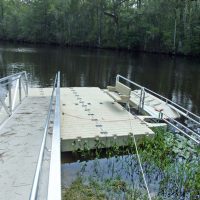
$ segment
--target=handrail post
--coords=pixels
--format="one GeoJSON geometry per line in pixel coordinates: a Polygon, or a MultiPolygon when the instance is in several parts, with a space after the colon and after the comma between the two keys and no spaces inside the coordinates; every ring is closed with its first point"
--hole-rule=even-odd
{"type": "Polygon", "coordinates": [[[142,89],[143,91],[142,103],[141,107],[143,111],[144,108],[144,104],[145,98],[145,88],[142,89]]]}
{"type": "Polygon", "coordinates": [[[19,78],[19,100],[20,104],[22,100],[22,96],[21,83],[22,85],[21,80],[21,75],[19,78]]]}
{"type": "Polygon", "coordinates": [[[8,83],[9,81],[8,85],[9,99],[9,107],[10,115],[12,115],[12,94],[11,87],[12,89],[12,84],[10,79],[8,79],[8,83]]]}
{"type": "Polygon", "coordinates": [[[140,99],[138,107],[138,111],[141,112],[142,109],[143,111],[144,105],[145,91],[144,87],[142,87],[140,93],[140,99]]]}
{"type": "Polygon", "coordinates": [[[116,78],[116,82],[119,82],[119,76],[121,75],[117,74],[116,78]]]}
{"type": "Polygon", "coordinates": [[[24,95],[28,96],[28,80],[26,70],[24,73],[26,87],[26,93],[25,91],[26,94],[24,95]]]}
{"type": "Polygon", "coordinates": [[[163,119],[163,113],[161,109],[159,112],[159,116],[158,117],[159,119],[163,119]]]}

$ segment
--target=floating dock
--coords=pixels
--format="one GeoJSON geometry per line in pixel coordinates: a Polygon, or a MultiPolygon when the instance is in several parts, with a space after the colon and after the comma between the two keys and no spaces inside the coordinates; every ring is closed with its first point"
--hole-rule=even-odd
{"type": "Polygon", "coordinates": [[[100,140],[102,147],[109,147],[115,142],[120,145],[124,145],[127,143],[127,139],[132,133],[137,138],[141,137],[145,135],[152,136],[154,133],[147,125],[146,123],[136,116],[134,116],[118,103],[113,100],[105,91],[99,88],[95,87],[90,88],[86,87],[76,87],[72,88],[61,88],[61,111],[62,115],[61,119],[61,151],[71,151],[80,148],[84,148],[84,145],[87,145],[90,149],[95,147],[95,143],[100,140]]]}
{"type": "MultiPolygon", "coordinates": [[[[154,134],[151,128],[161,126],[166,128],[167,124],[173,127],[190,139],[199,144],[200,144],[200,137],[196,132],[177,121],[172,118],[168,119],[164,117],[163,109],[159,111],[159,119],[163,123],[150,123],[151,119],[156,116],[149,116],[135,115],[129,112],[133,90],[124,84],[119,82],[119,78],[139,87],[142,91],[140,96],[134,106],[144,110],[144,107],[147,102],[144,95],[151,91],[121,76],[117,76],[116,81],[117,87],[110,87],[112,94],[109,95],[107,90],[104,90],[97,87],[84,87],[60,88],[60,73],[56,74],[54,84],[52,88],[28,88],[28,84],[26,72],[22,72],[17,74],[0,79],[0,88],[4,88],[4,93],[2,96],[0,90],[0,188],[0,199],[4,200],[11,199],[19,200],[24,199],[36,200],[37,199],[61,200],[61,152],[72,151],[78,149],[86,149],[101,148],[107,148],[114,144],[121,145],[127,145],[127,138],[135,136],[136,140],[144,136],[153,136],[154,134]],[[117,88],[117,92],[113,91],[117,88]]],[[[166,106],[173,106],[178,114],[182,115],[197,125],[200,125],[200,117],[194,114],[165,98],[160,96],[165,102],[166,106]]]]}
{"type": "MultiPolygon", "coordinates": [[[[153,136],[154,133],[142,119],[142,118],[137,116],[130,113],[122,106],[118,103],[113,100],[105,91],[97,87],[73,87],[69,88],[60,88],[61,122],[61,151],[63,152],[77,150],[78,148],[82,148],[87,144],[90,149],[94,148],[97,141],[101,141],[102,147],[109,147],[115,142],[120,145],[125,145],[127,141],[127,137],[131,136],[133,133],[136,138],[139,138],[145,136],[153,136]]],[[[52,90],[51,88],[31,88],[28,93],[32,96],[38,97],[39,96],[50,97],[52,90]]]]}

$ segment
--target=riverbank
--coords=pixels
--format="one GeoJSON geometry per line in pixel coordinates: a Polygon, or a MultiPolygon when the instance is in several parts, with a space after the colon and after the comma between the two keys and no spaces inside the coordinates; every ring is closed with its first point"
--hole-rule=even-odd
{"type": "Polygon", "coordinates": [[[27,40],[23,40],[17,39],[19,40],[9,39],[1,39],[0,37],[0,42],[7,42],[15,44],[22,44],[43,45],[49,45],[53,47],[56,46],[56,47],[73,48],[81,48],[99,50],[106,50],[122,52],[133,53],[141,53],[159,55],[165,55],[174,57],[188,57],[199,58],[200,54],[184,54],[186,53],[168,51],[169,52],[161,51],[151,51],[138,49],[125,47],[121,47],[103,46],[93,45],[85,43],[81,44],[62,43],[55,42],[49,41],[44,42],[42,41],[35,41],[35,42],[27,40]]]}
{"type": "Polygon", "coordinates": [[[162,53],[188,55],[200,55],[200,39],[199,18],[200,8],[197,1],[178,1],[174,0],[170,1],[145,1],[139,0],[135,1],[119,0],[109,0],[93,1],[89,0],[72,2],[70,1],[27,1],[29,2],[20,1],[12,2],[4,0],[0,3],[0,38],[3,39],[25,41],[55,43],[72,46],[83,46],[120,49],[125,49],[133,51],[162,53]]]}

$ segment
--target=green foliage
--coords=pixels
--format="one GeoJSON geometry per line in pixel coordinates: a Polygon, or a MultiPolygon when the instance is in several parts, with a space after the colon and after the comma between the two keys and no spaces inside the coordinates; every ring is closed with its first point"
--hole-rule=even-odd
{"type": "Polygon", "coordinates": [[[63,195],[62,199],[65,200],[78,200],[76,199],[83,200],[104,200],[105,198],[105,196],[99,188],[98,184],[97,183],[89,185],[85,185],[83,184],[81,179],[80,178],[75,181],[74,181],[70,187],[71,188],[67,188],[63,191],[63,195]]]}
{"type": "MultiPolygon", "coordinates": [[[[162,178],[160,183],[159,196],[172,197],[178,199],[190,195],[191,199],[198,199],[200,188],[200,161],[199,159],[200,147],[193,144],[187,139],[185,137],[160,129],[154,129],[155,133],[155,137],[150,137],[146,136],[137,141],[138,148],[142,163],[143,166],[149,166],[144,169],[147,177],[156,169],[161,173],[162,178]]],[[[94,186],[99,189],[100,194],[106,195],[107,194],[120,195],[123,193],[126,197],[126,199],[145,199],[147,196],[142,196],[142,192],[134,189],[130,189],[130,185],[128,184],[119,177],[114,179],[110,178],[103,181],[103,175],[100,170],[99,159],[105,157],[112,161],[108,165],[110,171],[113,177],[115,170],[114,164],[111,159],[115,156],[116,166],[119,161],[119,163],[124,162],[123,168],[129,171],[130,169],[134,171],[136,166],[132,164],[132,159],[136,160],[136,156],[130,157],[125,162],[120,159],[121,156],[126,155],[135,155],[136,151],[132,133],[127,139],[124,146],[120,146],[119,141],[114,139],[110,142],[111,148],[105,148],[106,145],[99,139],[95,142],[95,150],[90,150],[86,142],[79,146],[77,145],[74,153],[79,154],[82,159],[88,160],[95,159],[94,165],[95,171],[99,178],[100,182],[96,180],[92,179],[88,182],[91,183],[86,187],[94,186]]],[[[87,166],[87,162],[83,162],[81,170],[82,175],[87,166]]],[[[94,177],[92,173],[90,177],[94,177]]]]}
{"type": "Polygon", "coordinates": [[[77,45],[103,47],[121,48],[157,52],[192,54],[200,54],[200,13],[200,4],[199,0],[192,1],[172,0],[167,1],[163,0],[155,0],[151,1],[141,0],[87,0],[83,1],[73,0],[36,0],[32,1],[8,0],[0,0],[0,38],[24,41],[37,42],[57,43],[66,45],[77,45]]]}
{"type": "Polygon", "coordinates": [[[155,136],[152,138],[145,137],[143,140],[141,140],[139,144],[140,152],[142,154],[142,158],[144,162],[155,163],[159,168],[164,169],[168,167],[173,161],[176,155],[174,151],[173,152],[173,147],[174,147],[176,143],[175,139],[172,134],[173,133],[166,132],[161,129],[157,129],[156,131],[155,129],[155,136]],[[166,140],[167,137],[167,142],[166,140]]]}
{"type": "MultiPolygon", "coordinates": [[[[63,192],[62,199],[65,200],[78,200],[76,199],[83,200],[98,200],[117,199],[138,200],[149,200],[145,191],[141,191],[136,189],[132,189],[128,188],[125,182],[118,179],[113,179],[115,180],[108,179],[104,182],[100,183],[93,181],[89,182],[88,184],[84,184],[83,179],[79,178],[73,182],[69,188],[64,188],[62,194],[63,192]],[[123,195],[120,199],[120,192],[124,193],[124,197],[123,195]]],[[[161,198],[151,198],[154,200],[158,200],[161,198]]]]}

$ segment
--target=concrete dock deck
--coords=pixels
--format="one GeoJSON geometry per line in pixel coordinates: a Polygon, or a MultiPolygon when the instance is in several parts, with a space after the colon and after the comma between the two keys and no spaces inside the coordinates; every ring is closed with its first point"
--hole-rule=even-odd
{"type": "MultiPolygon", "coordinates": [[[[8,200],[12,199],[17,200],[24,200],[29,199],[30,194],[34,176],[38,158],[41,143],[44,130],[44,125],[48,109],[50,97],[42,94],[42,89],[37,89],[39,94],[38,96],[32,96],[31,94],[24,100],[20,106],[12,116],[3,127],[0,131],[0,195],[0,200],[8,200]]],[[[48,160],[48,156],[49,155],[45,154],[46,159],[48,160]]],[[[48,169],[48,163],[44,166],[48,169]]],[[[41,196],[46,195],[41,193],[41,196]]]]}

